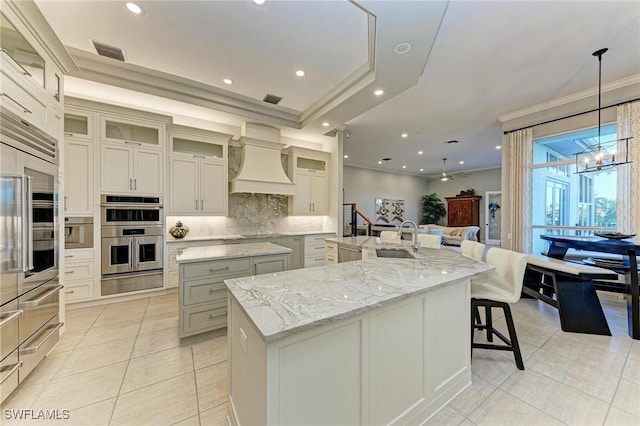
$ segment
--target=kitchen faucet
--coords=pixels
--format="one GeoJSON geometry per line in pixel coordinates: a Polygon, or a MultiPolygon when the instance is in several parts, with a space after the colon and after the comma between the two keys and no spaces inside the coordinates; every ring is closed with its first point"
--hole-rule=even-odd
{"type": "Polygon", "coordinates": [[[413,221],[409,220],[404,220],[400,225],[398,233],[399,236],[402,237],[402,232],[403,226],[407,223],[411,224],[415,227],[415,232],[413,238],[413,247],[414,253],[418,253],[420,245],[420,243],[418,239],[418,228],[417,224],[413,221]]]}

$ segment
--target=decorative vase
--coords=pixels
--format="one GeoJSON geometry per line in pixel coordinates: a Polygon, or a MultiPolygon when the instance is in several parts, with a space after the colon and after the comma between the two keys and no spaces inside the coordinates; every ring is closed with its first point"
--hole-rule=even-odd
{"type": "Polygon", "coordinates": [[[181,222],[182,221],[177,221],[175,225],[170,227],[169,231],[170,235],[177,239],[183,238],[188,234],[189,230],[190,229],[181,222]]]}

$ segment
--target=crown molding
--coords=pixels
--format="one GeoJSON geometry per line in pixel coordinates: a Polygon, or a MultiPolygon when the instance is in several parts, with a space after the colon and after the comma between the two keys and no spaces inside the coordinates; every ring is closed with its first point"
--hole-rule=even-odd
{"type": "MultiPolygon", "coordinates": [[[[559,98],[543,103],[529,107],[500,116],[497,120],[501,123],[504,123],[514,119],[520,118],[543,111],[595,96],[599,93],[597,88],[594,88],[559,98]]],[[[602,93],[608,92],[636,84],[640,84],[640,74],[631,76],[609,83],[602,86],[602,93]]]]}

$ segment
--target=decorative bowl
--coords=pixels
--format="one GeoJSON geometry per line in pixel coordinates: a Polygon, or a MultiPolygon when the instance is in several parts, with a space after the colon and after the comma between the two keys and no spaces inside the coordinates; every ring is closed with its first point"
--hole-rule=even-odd
{"type": "Polygon", "coordinates": [[[189,230],[190,229],[181,222],[182,221],[177,221],[175,225],[170,227],[169,232],[170,235],[177,239],[183,238],[188,234],[189,230]]]}
{"type": "Polygon", "coordinates": [[[595,235],[599,237],[610,239],[625,239],[634,237],[637,234],[625,234],[617,232],[614,233],[610,232],[594,232],[594,236],[595,235]]]}

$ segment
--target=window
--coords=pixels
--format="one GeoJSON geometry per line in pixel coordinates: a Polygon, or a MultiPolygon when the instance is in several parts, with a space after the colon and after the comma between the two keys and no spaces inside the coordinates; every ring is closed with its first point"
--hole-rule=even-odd
{"type": "MultiPolygon", "coordinates": [[[[547,242],[539,238],[541,234],[592,236],[593,231],[605,229],[616,230],[616,190],[617,178],[615,168],[596,173],[580,174],[575,173],[575,160],[574,153],[582,150],[585,146],[597,143],[598,127],[533,140],[532,218],[533,236],[532,247],[534,253],[539,253],[547,248],[547,242]]],[[[616,124],[601,126],[601,142],[616,140],[616,124]]]]}

